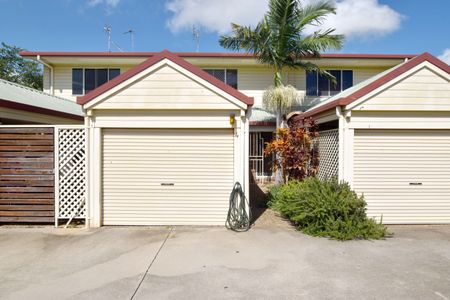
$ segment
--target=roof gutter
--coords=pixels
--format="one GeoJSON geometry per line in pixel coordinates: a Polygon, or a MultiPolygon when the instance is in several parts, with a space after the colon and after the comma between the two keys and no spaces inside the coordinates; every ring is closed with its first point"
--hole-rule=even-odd
{"type": "Polygon", "coordinates": [[[49,64],[42,60],[40,55],[36,55],[38,56],[36,58],[38,62],[42,63],[42,64],[50,69],[50,94],[53,95],[54,95],[54,72],[53,67],[49,64]]]}
{"type": "Polygon", "coordinates": [[[63,118],[76,120],[81,121],[85,118],[82,116],[73,114],[65,112],[57,111],[52,109],[44,108],[37,106],[28,105],[28,104],[19,103],[12,101],[8,100],[0,99],[0,107],[4,107],[17,110],[22,110],[34,113],[41,114],[50,115],[63,118]]]}

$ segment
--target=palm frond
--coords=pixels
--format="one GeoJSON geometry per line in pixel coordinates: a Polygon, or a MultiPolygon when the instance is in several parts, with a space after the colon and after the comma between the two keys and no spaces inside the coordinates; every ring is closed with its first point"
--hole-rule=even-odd
{"type": "MultiPolygon", "coordinates": [[[[327,15],[337,12],[332,0],[316,0],[310,4],[302,6],[300,0],[269,0],[269,10],[255,28],[232,24],[232,34],[221,36],[219,42],[224,48],[236,51],[243,50],[256,56],[260,63],[270,66],[274,69],[274,86],[282,85],[282,70],[286,68],[303,68],[307,71],[316,71],[328,77],[333,83],[336,79],[326,71],[322,70],[312,62],[304,59],[313,58],[319,58],[321,53],[330,49],[341,49],[345,37],[335,34],[333,29],[319,30],[305,37],[302,33],[305,26],[310,25],[316,26],[322,24],[327,15]]],[[[278,99],[274,93],[268,92],[268,99],[278,99]]]]}
{"type": "Polygon", "coordinates": [[[336,13],[336,9],[332,1],[326,0],[320,1],[315,1],[305,6],[301,6],[299,10],[299,21],[297,25],[297,30],[301,30],[307,25],[318,25],[322,24],[327,15],[336,13]]]}
{"type": "Polygon", "coordinates": [[[309,54],[314,57],[318,57],[317,55],[318,53],[320,57],[320,53],[329,49],[340,50],[342,47],[344,39],[343,35],[332,34],[334,31],[334,29],[328,29],[323,31],[317,31],[310,35],[305,36],[300,42],[297,49],[304,54],[309,54]]]}
{"type": "Polygon", "coordinates": [[[261,37],[256,30],[252,30],[249,26],[243,26],[232,23],[232,35],[222,35],[219,40],[220,45],[225,48],[231,50],[238,51],[243,49],[251,53],[255,54],[260,51],[261,41],[261,37]]]}

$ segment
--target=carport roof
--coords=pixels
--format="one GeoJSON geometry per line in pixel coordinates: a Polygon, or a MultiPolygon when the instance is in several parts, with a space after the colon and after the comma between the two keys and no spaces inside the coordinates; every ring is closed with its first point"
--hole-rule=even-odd
{"type": "Polygon", "coordinates": [[[187,70],[220,89],[233,97],[249,106],[253,105],[253,97],[250,97],[242,93],[199,68],[191,64],[179,56],[165,49],[164,51],[160,52],[133,68],[97,88],[83,96],[77,97],[77,103],[83,105],[87,103],[123,82],[127,80],[159,62],[165,59],[169,60],[187,70]]]}
{"type": "Polygon", "coordinates": [[[49,115],[78,120],[83,120],[84,115],[81,106],[70,100],[54,96],[37,90],[4,80],[0,78],[0,107],[4,107],[14,109],[49,115]]]}

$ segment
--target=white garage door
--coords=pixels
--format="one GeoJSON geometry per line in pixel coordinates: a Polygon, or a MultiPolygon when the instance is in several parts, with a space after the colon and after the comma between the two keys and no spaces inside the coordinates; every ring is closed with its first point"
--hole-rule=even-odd
{"type": "Polygon", "coordinates": [[[368,215],[377,217],[383,215],[383,222],[389,224],[415,224],[450,223],[450,131],[428,130],[355,130],[354,157],[354,187],[357,192],[363,192],[368,206],[368,215]]]}
{"type": "Polygon", "coordinates": [[[229,197],[233,184],[234,167],[233,160],[234,147],[232,130],[160,130],[138,129],[105,129],[103,139],[103,225],[223,225],[226,218],[229,197]]]}

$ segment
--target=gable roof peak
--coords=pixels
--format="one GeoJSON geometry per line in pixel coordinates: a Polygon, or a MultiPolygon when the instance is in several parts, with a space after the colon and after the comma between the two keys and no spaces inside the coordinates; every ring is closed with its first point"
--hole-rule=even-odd
{"type": "Polygon", "coordinates": [[[221,81],[208,73],[186,61],[186,60],[166,49],[157,53],[140,64],[102,85],[85,95],[77,97],[77,103],[83,105],[103,94],[116,86],[138,74],[165,59],[169,60],[180,67],[186,70],[213,85],[231,96],[247,105],[252,106],[254,102],[253,98],[246,95],[221,81]]]}
{"type": "Polygon", "coordinates": [[[421,54],[392,68],[370,78],[336,95],[329,98],[323,102],[311,108],[297,117],[301,118],[312,117],[320,113],[334,108],[338,106],[346,106],[354,102],[373,91],[381,87],[392,80],[409,71],[415,67],[420,65],[425,62],[428,62],[436,67],[449,74],[450,74],[450,66],[438,58],[427,52],[421,54]]]}

